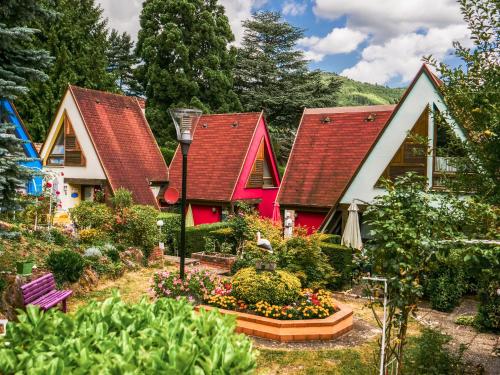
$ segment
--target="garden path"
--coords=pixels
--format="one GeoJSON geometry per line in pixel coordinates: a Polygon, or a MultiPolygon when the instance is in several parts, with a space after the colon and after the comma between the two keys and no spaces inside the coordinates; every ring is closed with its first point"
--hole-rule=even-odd
{"type": "Polygon", "coordinates": [[[464,354],[466,360],[484,367],[486,374],[500,374],[500,335],[496,335],[491,333],[482,333],[471,327],[459,325],[455,324],[455,319],[461,315],[475,315],[477,311],[477,301],[471,298],[464,298],[459,306],[450,313],[441,312],[425,307],[420,307],[416,317],[421,323],[431,326],[452,337],[451,344],[457,348],[462,344],[467,345],[468,349],[464,354]]]}

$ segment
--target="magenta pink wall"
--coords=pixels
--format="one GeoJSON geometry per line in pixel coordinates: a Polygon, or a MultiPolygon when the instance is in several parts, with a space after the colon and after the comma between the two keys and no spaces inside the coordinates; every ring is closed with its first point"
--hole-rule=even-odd
{"type": "Polygon", "coordinates": [[[272,217],[273,209],[280,182],[278,170],[275,161],[268,132],[263,118],[262,117],[257,128],[251,144],[248,151],[247,156],[238,181],[232,197],[232,201],[248,199],[261,199],[258,209],[261,216],[266,217],[272,217]],[[263,137],[265,138],[265,142],[266,154],[270,156],[266,159],[273,175],[276,186],[275,188],[245,188],[252,169],[259,146],[263,137]]]}
{"type": "Polygon", "coordinates": [[[307,234],[311,234],[319,228],[327,214],[326,212],[312,212],[296,211],[295,226],[302,226],[307,228],[307,234]]]}
{"type": "Polygon", "coordinates": [[[201,205],[191,205],[191,206],[193,214],[194,223],[195,225],[215,223],[220,221],[221,213],[221,206],[201,205]],[[216,208],[215,212],[213,212],[213,208],[216,208]]]}

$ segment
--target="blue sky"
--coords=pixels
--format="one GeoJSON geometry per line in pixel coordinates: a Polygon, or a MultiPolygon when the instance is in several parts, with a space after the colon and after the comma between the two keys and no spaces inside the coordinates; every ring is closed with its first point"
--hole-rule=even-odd
{"type": "MultiPolygon", "coordinates": [[[[225,8],[238,45],[244,31],[240,22],[249,18],[253,12],[261,10],[272,10],[282,12],[284,18],[292,24],[305,29],[305,37],[299,41],[298,48],[302,49],[309,60],[311,68],[334,72],[361,81],[399,87],[407,85],[422,63],[422,56],[431,54],[440,60],[450,63],[457,63],[451,55],[453,41],[459,41],[466,45],[470,45],[469,33],[460,13],[457,0],[218,0],[225,8]]],[[[111,27],[129,32],[135,40],[139,26],[139,16],[143,0],[97,0],[103,8],[111,27]]]]}

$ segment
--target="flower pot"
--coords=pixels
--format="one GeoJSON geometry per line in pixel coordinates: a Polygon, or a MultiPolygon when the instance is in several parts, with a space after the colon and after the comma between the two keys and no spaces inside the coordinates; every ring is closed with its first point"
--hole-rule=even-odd
{"type": "Polygon", "coordinates": [[[34,261],[19,261],[21,262],[17,262],[16,265],[17,274],[24,275],[29,275],[32,273],[32,269],[34,265],[34,261]]]}
{"type": "Polygon", "coordinates": [[[8,320],[4,319],[0,319],[0,336],[4,336],[6,333],[7,326],[8,320]]]}

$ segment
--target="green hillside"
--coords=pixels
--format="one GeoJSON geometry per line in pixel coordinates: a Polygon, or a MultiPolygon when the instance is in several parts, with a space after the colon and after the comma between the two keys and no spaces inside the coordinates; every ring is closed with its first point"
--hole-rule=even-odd
{"type": "Polygon", "coordinates": [[[401,97],[405,89],[403,88],[392,88],[385,86],[355,81],[351,79],[331,73],[325,72],[325,77],[334,75],[342,81],[342,86],[338,98],[338,106],[374,105],[392,104],[396,104],[401,97]]]}

